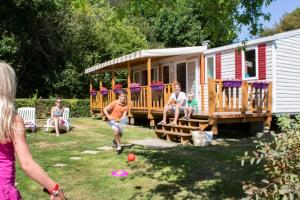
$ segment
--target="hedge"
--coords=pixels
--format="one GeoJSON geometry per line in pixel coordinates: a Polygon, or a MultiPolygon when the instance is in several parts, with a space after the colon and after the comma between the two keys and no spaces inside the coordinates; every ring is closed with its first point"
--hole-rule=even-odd
{"type": "MultiPolygon", "coordinates": [[[[15,104],[16,109],[20,107],[35,107],[36,109],[37,118],[46,118],[50,117],[51,111],[51,106],[52,108],[55,104],[55,100],[57,99],[38,99],[33,98],[29,99],[16,99],[15,104]]],[[[91,115],[90,112],[90,101],[87,99],[63,99],[63,106],[66,107],[70,108],[70,117],[88,117],[91,115]]]]}

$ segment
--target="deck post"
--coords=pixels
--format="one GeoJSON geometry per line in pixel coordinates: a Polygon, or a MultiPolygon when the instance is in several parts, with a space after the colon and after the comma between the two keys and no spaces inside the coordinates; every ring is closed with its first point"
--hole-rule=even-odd
{"type": "Polygon", "coordinates": [[[127,62],[127,92],[128,90],[127,95],[127,101],[128,113],[128,117],[130,118],[132,117],[131,108],[131,92],[130,88],[131,82],[131,73],[130,62],[127,62]]]}
{"type": "Polygon", "coordinates": [[[148,58],[147,63],[147,84],[148,82],[147,87],[148,85],[147,90],[147,107],[148,115],[148,119],[150,119],[150,126],[154,126],[155,125],[153,115],[151,114],[152,104],[152,91],[150,85],[151,87],[151,58],[148,58]]]}
{"type": "Polygon", "coordinates": [[[245,81],[243,81],[242,84],[242,89],[241,87],[242,91],[242,111],[241,109],[242,114],[245,114],[248,109],[248,83],[245,81]]]}
{"type": "Polygon", "coordinates": [[[218,123],[216,119],[213,121],[213,124],[211,130],[213,134],[214,135],[218,135],[218,123]]]}
{"type": "Polygon", "coordinates": [[[208,95],[209,99],[208,97],[209,101],[209,116],[212,116],[215,111],[216,97],[215,85],[215,81],[209,78],[208,83],[208,95]]]}
{"type": "Polygon", "coordinates": [[[223,86],[222,86],[223,84],[221,80],[220,79],[218,86],[218,108],[219,112],[222,112],[223,110],[223,86]]]}
{"type": "Polygon", "coordinates": [[[113,90],[115,86],[115,73],[114,66],[112,66],[112,101],[116,100],[115,99],[115,92],[114,94],[113,90]]]}
{"type": "Polygon", "coordinates": [[[268,102],[267,100],[268,104],[268,108],[267,112],[270,113],[272,113],[272,83],[270,82],[268,86],[268,102]]]}
{"type": "MultiPolygon", "coordinates": [[[[94,104],[92,104],[93,98],[91,94],[90,95],[90,112],[93,113],[92,109],[92,105],[94,104]]],[[[89,92],[90,94],[90,90],[91,92],[93,88],[92,87],[92,79],[90,79],[90,83],[89,92]]]]}
{"type": "Polygon", "coordinates": [[[205,60],[204,54],[201,54],[200,61],[200,75],[201,91],[201,111],[204,111],[205,107],[204,109],[204,89],[205,79],[204,81],[205,77],[205,62],[204,58],[205,60]]]}
{"type": "MultiPolygon", "coordinates": [[[[100,114],[104,114],[102,112],[103,107],[102,109],[103,102],[102,104],[103,100],[103,97],[101,93],[100,94],[100,101],[99,105],[100,103],[99,109],[100,107],[100,114]]],[[[99,91],[100,91],[103,86],[102,80],[102,76],[100,74],[99,88],[100,86],[99,91]]]]}

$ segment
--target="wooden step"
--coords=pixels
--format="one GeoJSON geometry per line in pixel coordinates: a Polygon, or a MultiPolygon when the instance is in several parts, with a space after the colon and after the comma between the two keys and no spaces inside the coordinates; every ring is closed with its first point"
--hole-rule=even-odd
{"type": "Polygon", "coordinates": [[[189,142],[192,136],[191,134],[185,133],[176,132],[163,130],[155,130],[157,136],[160,137],[158,136],[166,137],[167,140],[170,141],[176,137],[179,137],[180,139],[181,144],[185,144],[189,142]]]}
{"type": "Polygon", "coordinates": [[[184,136],[190,136],[191,138],[192,135],[188,133],[175,132],[171,131],[163,130],[156,130],[154,131],[162,134],[164,135],[162,136],[169,135],[184,136]]]}
{"type": "Polygon", "coordinates": [[[194,126],[190,126],[176,125],[168,124],[164,124],[161,126],[168,127],[172,127],[184,129],[197,130],[199,130],[199,127],[194,126]]]}
{"type": "MultiPolygon", "coordinates": [[[[209,122],[209,120],[205,120],[193,119],[185,119],[179,118],[178,121],[183,121],[190,122],[188,121],[192,122],[207,123],[209,122]]],[[[172,121],[175,119],[173,118],[168,118],[172,121]]]]}
{"type": "Polygon", "coordinates": [[[154,131],[162,134],[163,134],[163,136],[167,135],[171,135],[184,136],[191,136],[192,138],[192,134],[188,133],[183,133],[170,131],[162,130],[156,130],[154,131]]]}

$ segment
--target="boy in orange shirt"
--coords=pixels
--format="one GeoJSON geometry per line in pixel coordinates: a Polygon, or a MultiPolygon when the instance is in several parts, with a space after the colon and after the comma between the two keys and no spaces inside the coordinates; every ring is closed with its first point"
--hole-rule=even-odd
{"type": "Polygon", "coordinates": [[[122,149],[120,145],[120,139],[122,135],[122,128],[119,122],[122,120],[126,119],[127,109],[126,95],[125,91],[122,90],[119,95],[118,99],[112,102],[107,106],[103,109],[103,111],[106,117],[108,118],[109,122],[109,126],[113,129],[114,133],[114,136],[113,143],[116,148],[116,152],[119,153],[121,153],[122,149]]]}

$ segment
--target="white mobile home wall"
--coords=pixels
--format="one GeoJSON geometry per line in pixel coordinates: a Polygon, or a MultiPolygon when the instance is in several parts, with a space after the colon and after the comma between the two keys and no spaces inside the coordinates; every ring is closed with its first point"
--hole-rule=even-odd
{"type": "MultiPolygon", "coordinates": [[[[209,49],[210,53],[205,54],[205,58],[209,57],[213,56],[216,58],[216,53],[221,53],[221,78],[222,80],[235,79],[235,54],[236,46],[235,48],[231,48],[224,50],[217,50],[220,48],[216,48],[216,52],[212,49],[209,49]]],[[[263,43],[253,44],[245,47],[248,48],[255,48],[260,44],[266,44],[266,81],[272,81],[272,42],[265,42],[263,43]]],[[[208,94],[207,73],[207,60],[205,59],[205,85],[204,90],[205,110],[208,110],[208,94]]],[[[199,105],[201,103],[201,99],[197,99],[199,100],[199,105]]],[[[253,79],[250,81],[255,81],[258,79],[253,79]]],[[[215,63],[215,72],[216,70],[216,61],[215,63]]]]}
{"type": "MultiPolygon", "coordinates": [[[[266,81],[271,81],[273,84],[273,89],[272,96],[273,104],[272,109],[274,114],[293,113],[300,113],[300,40],[300,29],[293,31],[282,33],[267,37],[248,41],[245,48],[254,48],[261,44],[266,44],[266,81]]],[[[242,46],[242,44],[233,44],[204,51],[205,57],[217,55],[216,54],[221,52],[221,80],[231,79],[235,79],[235,49],[242,46]]],[[[204,92],[205,100],[205,110],[208,110],[208,92],[207,81],[206,79],[204,92]]],[[[207,71],[206,62],[205,63],[205,80],[207,75],[207,71]]],[[[199,103],[201,106],[201,100],[199,97],[199,103]]],[[[256,81],[255,79],[250,81],[256,81]]]]}
{"type": "Polygon", "coordinates": [[[274,82],[274,90],[275,96],[273,97],[275,105],[276,106],[272,108],[274,113],[299,113],[300,111],[300,34],[288,37],[279,39],[274,41],[274,48],[273,52],[275,53],[274,58],[274,64],[275,70],[273,82],[274,82]]]}

